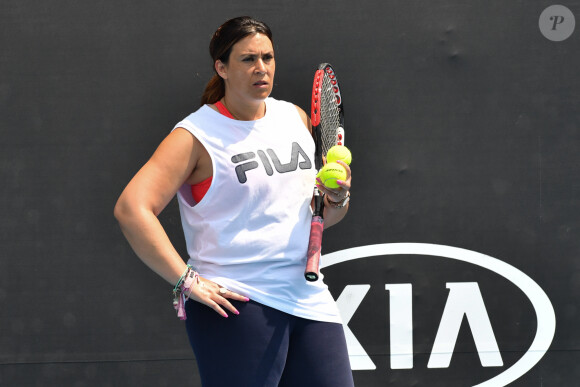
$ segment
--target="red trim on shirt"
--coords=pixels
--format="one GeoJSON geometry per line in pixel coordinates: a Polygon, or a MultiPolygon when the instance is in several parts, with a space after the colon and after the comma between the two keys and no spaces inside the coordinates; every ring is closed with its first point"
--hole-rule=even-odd
{"type": "Polygon", "coordinates": [[[193,184],[191,187],[192,195],[195,201],[198,203],[201,201],[207,192],[212,182],[213,176],[210,176],[210,177],[197,184],[193,184]]]}
{"type": "Polygon", "coordinates": [[[234,119],[234,117],[233,116],[221,101],[217,101],[214,105],[218,110],[221,114],[229,118],[234,119]]]}
{"type": "MultiPolygon", "coordinates": [[[[213,176],[210,177],[197,184],[193,184],[191,187],[192,196],[197,203],[201,201],[207,192],[212,182],[213,176]]],[[[217,101],[214,105],[222,115],[232,119],[235,119],[225,106],[221,101],[217,101]]]]}

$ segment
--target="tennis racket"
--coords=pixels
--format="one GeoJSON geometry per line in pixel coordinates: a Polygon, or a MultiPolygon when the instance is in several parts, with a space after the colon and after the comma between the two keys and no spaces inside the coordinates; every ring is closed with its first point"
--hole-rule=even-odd
{"type": "MultiPolygon", "coordinates": [[[[319,171],[323,165],[323,161],[329,149],[335,145],[344,145],[344,113],[340,89],[336,75],[331,65],[327,63],[321,63],[315,73],[312,90],[311,111],[311,118],[312,128],[315,139],[315,168],[319,171]]],[[[319,277],[319,265],[321,253],[321,246],[324,223],[323,215],[324,205],[323,197],[315,185],[314,192],[314,204],[306,263],[305,277],[307,281],[316,281],[319,277]]]]}

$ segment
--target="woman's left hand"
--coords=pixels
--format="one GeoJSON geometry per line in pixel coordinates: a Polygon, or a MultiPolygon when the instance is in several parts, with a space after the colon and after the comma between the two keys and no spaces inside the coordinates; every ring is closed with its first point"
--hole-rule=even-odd
{"type": "Polygon", "coordinates": [[[214,282],[198,276],[197,281],[190,288],[186,290],[186,296],[191,299],[206,305],[213,309],[222,316],[227,318],[228,314],[224,310],[224,308],[237,315],[239,314],[238,310],[232,305],[229,299],[246,302],[250,300],[248,298],[225,288],[214,282]]]}
{"type": "Polygon", "coordinates": [[[316,184],[320,192],[324,193],[331,201],[336,202],[340,202],[347,196],[349,191],[351,187],[351,170],[348,164],[347,164],[341,160],[335,161],[342,165],[345,169],[347,174],[345,180],[336,180],[336,182],[339,187],[334,189],[324,186],[320,178],[316,178],[316,184]]]}

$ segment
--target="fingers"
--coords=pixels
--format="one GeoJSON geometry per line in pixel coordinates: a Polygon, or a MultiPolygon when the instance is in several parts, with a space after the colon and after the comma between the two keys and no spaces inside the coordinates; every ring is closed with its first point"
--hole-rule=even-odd
{"type": "Polygon", "coordinates": [[[351,171],[350,166],[343,161],[341,160],[337,160],[337,163],[341,164],[345,169],[347,173],[346,179],[344,181],[340,180],[337,180],[337,184],[348,191],[350,189],[351,185],[351,171]]]}
{"type": "Polygon", "coordinates": [[[225,313],[221,307],[224,307],[232,313],[239,315],[239,311],[233,306],[229,300],[230,299],[246,302],[250,300],[246,297],[229,290],[223,287],[219,287],[215,297],[213,299],[216,304],[214,309],[224,317],[228,317],[227,313],[225,313]]]}
{"type": "Polygon", "coordinates": [[[331,189],[323,185],[321,180],[317,177],[317,186],[320,192],[321,192],[328,196],[331,200],[335,201],[339,201],[343,199],[347,193],[350,187],[347,185],[340,185],[341,181],[337,180],[337,184],[339,184],[339,188],[331,189]]]}
{"type": "Polygon", "coordinates": [[[342,160],[337,160],[336,162],[342,165],[345,169],[347,173],[347,181],[350,177],[351,171],[349,164],[346,163],[342,160]]]}
{"type": "Polygon", "coordinates": [[[220,286],[212,281],[206,280],[200,277],[199,282],[193,285],[186,294],[188,297],[193,299],[208,306],[222,316],[228,318],[227,310],[234,314],[238,315],[239,311],[230,303],[229,299],[246,302],[250,300],[246,297],[220,286]]]}
{"type": "Polygon", "coordinates": [[[328,195],[330,200],[335,201],[339,201],[344,199],[351,187],[351,170],[348,164],[341,160],[337,160],[337,163],[341,164],[345,169],[347,173],[345,180],[336,180],[336,182],[339,187],[334,189],[329,188],[323,185],[321,179],[319,178],[316,179],[318,189],[326,195],[328,195]]]}
{"type": "Polygon", "coordinates": [[[243,301],[246,302],[250,300],[246,297],[227,289],[226,288],[220,287],[219,292],[222,297],[232,299],[239,301],[243,301]]]}

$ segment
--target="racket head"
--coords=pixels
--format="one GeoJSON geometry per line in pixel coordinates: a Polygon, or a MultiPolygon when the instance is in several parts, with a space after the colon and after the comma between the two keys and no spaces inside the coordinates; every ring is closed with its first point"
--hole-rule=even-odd
{"type": "Polygon", "coordinates": [[[321,63],[315,73],[313,84],[311,106],[311,122],[316,141],[315,167],[319,170],[322,166],[322,160],[326,155],[331,147],[335,145],[344,145],[344,108],[340,88],[336,74],[331,64],[327,63],[321,63]]]}

